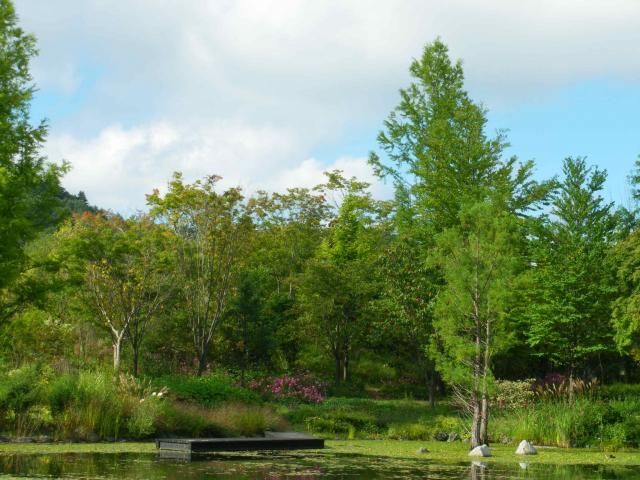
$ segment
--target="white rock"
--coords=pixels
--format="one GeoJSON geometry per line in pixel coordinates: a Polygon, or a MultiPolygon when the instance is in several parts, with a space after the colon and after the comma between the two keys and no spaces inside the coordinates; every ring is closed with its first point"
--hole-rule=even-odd
{"type": "Polygon", "coordinates": [[[477,447],[476,447],[470,451],[468,455],[470,456],[481,457],[489,457],[491,456],[491,452],[488,446],[486,445],[482,445],[477,447]]]}
{"type": "Polygon", "coordinates": [[[527,441],[528,440],[524,440],[522,441],[521,441],[515,453],[519,455],[536,455],[537,451],[532,444],[527,441]]]}

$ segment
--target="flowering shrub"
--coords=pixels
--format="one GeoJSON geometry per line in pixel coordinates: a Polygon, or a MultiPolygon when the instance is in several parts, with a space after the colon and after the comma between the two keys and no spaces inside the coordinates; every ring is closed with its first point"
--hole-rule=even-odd
{"type": "Polygon", "coordinates": [[[535,393],[533,389],[534,379],[519,381],[497,380],[495,394],[493,400],[494,405],[502,409],[513,409],[526,407],[532,404],[535,398],[535,393]]]}
{"type": "Polygon", "coordinates": [[[326,399],[326,386],[317,381],[308,375],[291,375],[286,374],[277,377],[253,380],[247,386],[252,390],[258,392],[265,396],[280,400],[294,400],[309,403],[320,403],[326,399]]]}

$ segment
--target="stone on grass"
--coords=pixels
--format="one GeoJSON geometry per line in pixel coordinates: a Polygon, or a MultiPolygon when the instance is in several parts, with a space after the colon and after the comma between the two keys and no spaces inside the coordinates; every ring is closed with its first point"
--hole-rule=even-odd
{"type": "Polygon", "coordinates": [[[537,454],[537,450],[535,449],[533,445],[526,440],[522,440],[517,448],[516,452],[515,453],[519,455],[535,455],[537,454]]]}
{"type": "Polygon", "coordinates": [[[491,451],[487,445],[482,445],[474,448],[470,451],[468,455],[470,456],[477,457],[490,457],[491,455],[491,451]]]}
{"type": "Polygon", "coordinates": [[[416,453],[421,454],[429,453],[429,450],[425,447],[421,447],[417,449],[416,453]]]}
{"type": "Polygon", "coordinates": [[[458,433],[456,432],[452,432],[448,435],[447,442],[451,443],[460,440],[460,437],[458,433]]]}

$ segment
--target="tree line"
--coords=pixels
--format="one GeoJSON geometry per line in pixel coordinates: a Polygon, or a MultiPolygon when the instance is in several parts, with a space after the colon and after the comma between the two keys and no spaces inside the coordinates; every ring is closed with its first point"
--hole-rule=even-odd
{"type": "MultiPolygon", "coordinates": [[[[147,194],[148,211],[128,218],[90,205],[84,194],[70,195],[59,184],[69,165],[53,166],[40,154],[48,125],[30,120],[30,104],[35,92],[28,66],[36,51],[34,38],[19,29],[11,1],[0,0],[0,89],[2,93],[0,124],[0,356],[5,369],[32,362],[46,362],[59,368],[83,368],[104,365],[150,375],[172,372],[201,374],[218,367],[237,370],[243,383],[248,372],[309,371],[332,382],[336,393],[347,393],[367,385],[409,384],[433,402],[437,391],[447,390],[473,414],[472,445],[487,444],[490,396],[495,378],[533,378],[556,372],[566,374],[571,392],[576,378],[597,378],[603,382],[637,380],[640,339],[640,233],[637,207],[622,208],[601,197],[607,173],[580,157],[565,158],[560,176],[543,181],[533,180],[534,162],[506,156],[506,133],[487,133],[487,111],[465,91],[462,63],[451,60],[446,46],[437,39],[410,65],[411,83],[400,91],[399,103],[386,119],[369,160],[377,175],[394,185],[392,200],[373,199],[368,185],[339,171],[326,172],[325,182],[315,187],[246,195],[238,188],[222,188],[215,174],[190,183],[176,172],[164,194],[157,190],[147,194]]],[[[630,177],[634,201],[640,201],[640,159],[630,177]]]]}

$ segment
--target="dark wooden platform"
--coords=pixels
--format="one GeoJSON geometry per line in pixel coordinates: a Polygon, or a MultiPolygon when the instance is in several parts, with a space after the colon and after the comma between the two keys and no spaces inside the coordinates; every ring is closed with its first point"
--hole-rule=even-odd
{"type": "Polygon", "coordinates": [[[156,439],[156,447],[162,451],[168,451],[190,453],[207,453],[241,451],[282,450],[319,449],[324,448],[324,440],[296,432],[266,432],[264,437],[220,438],[198,438],[188,439],[184,438],[166,439],[156,439]]]}

